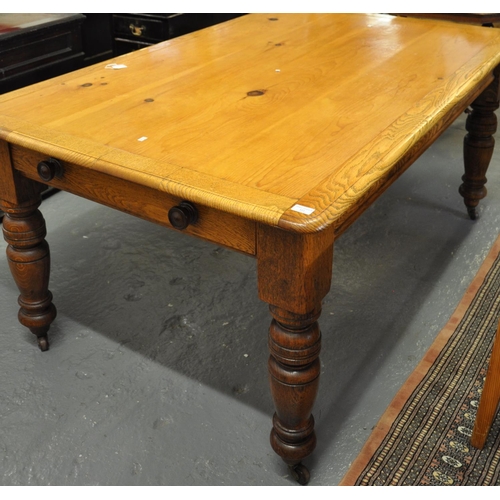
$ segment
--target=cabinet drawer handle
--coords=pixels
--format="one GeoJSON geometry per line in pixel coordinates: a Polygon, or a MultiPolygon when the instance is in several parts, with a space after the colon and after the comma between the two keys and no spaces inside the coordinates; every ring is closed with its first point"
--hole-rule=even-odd
{"type": "Polygon", "coordinates": [[[47,182],[51,181],[55,177],[61,177],[63,173],[63,168],[61,164],[58,160],[53,158],[48,159],[39,162],[37,166],[37,171],[39,176],[42,180],[47,182]]]}
{"type": "Polygon", "coordinates": [[[198,219],[198,212],[195,206],[189,202],[183,201],[177,206],[174,206],[169,210],[168,215],[169,220],[173,227],[179,230],[182,230],[186,228],[191,224],[194,224],[198,219]]]}
{"type": "Polygon", "coordinates": [[[130,23],[129,28],[131,31],[132,35],[137,36],[142,36],[144,31],[146,30],[146,27],[144,25],[138,26],[135,25],[130,23]]]}

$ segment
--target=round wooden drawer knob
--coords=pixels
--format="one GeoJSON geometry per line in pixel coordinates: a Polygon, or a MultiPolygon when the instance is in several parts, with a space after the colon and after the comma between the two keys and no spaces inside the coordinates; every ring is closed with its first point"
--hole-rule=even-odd
{"type": "Polygon", "coordinates": [[[59,161],[53,158],[48,158],[50,159],[39,162],[37,166],[37,171],[39,176],[42,180],[47,182],[52,180],[54,177],[62,175],[62,166],[59,161]]]}
{"type": "Polygon", "coordinates": [[[198,212],[195,206],[188,202],[183,201],[177,206],[173,207],[169,210],[168,215],[169,220],[173,227],[179,230],[182,230],[186,228],[191,224],[195,223],[198,219],[198,212]]]}

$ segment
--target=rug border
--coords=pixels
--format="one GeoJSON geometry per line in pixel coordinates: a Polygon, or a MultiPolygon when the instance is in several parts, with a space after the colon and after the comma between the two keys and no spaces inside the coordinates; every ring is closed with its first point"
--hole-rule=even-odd
{"type": "Polygon", "coordinates": [[[392,425],[408,399],[417,386],[421,382],[464,316],[493,264],[500,252],[500,237],[498,235],[489,252],[449,320],[439,333],[422,359],[399,390],[381,417],[368,439],[339,484],[339,486],[353,486],[388,433],[392,425]]]}

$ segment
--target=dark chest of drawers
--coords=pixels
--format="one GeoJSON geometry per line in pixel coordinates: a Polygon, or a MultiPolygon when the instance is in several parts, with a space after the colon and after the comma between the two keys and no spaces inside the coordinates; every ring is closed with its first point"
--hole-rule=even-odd
{"type": "Polygon", "coordinates": [[[86,17],[81,14],[0,14],[0,94],[31,84],[38,82],[81,67],[84,56],[82,45],[81,26],[86,17]]]}
{"type": "Polygon", "coordinates": [[[112,14],[112,30],[115,56],[136,50],[216,24],[238,17],[243,14],[206,14],[184,13],[168,13],[164,14],[112,14]]]}

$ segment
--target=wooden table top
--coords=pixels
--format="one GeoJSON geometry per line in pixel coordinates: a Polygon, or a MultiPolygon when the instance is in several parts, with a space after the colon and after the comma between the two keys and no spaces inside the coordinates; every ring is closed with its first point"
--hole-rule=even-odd
{"type": "Polygon", "coordinates": [[[92,66],[42,83],[0,96],[0,138],[51,156],[119,177],[256,221],[306,233],[340,222],[389,178],[399,159],[427,134],[431,133],[458,104],[466,106],[474,90],[500,62],[500,30],[384,15],[342,14],[252,14],[92,66]]]}

